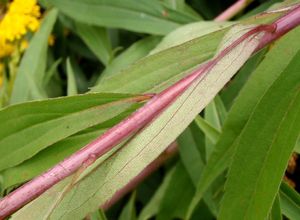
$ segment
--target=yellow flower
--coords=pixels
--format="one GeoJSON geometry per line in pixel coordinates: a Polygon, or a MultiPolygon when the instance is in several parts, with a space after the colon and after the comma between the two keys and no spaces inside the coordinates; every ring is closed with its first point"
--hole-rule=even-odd
{"type": "Polygon", "coordinates": [[[7,11],[4,17],[0,22],[0,58],[8,55],[12,52],[13,46],[13,42],[20,39],[29,31],[33,32],[37,30],[40,24],[39,17],[41,16],[40,12],[40,8],[37,4],[37,0],[14,0],[9,6],[7,11]]]}
{"type": "Polygon", "coordinates": [[[0,39],[0,58],[10,55],[14,50],[14,46],[12,44],[8,43],[5,42],[0,39]]]}

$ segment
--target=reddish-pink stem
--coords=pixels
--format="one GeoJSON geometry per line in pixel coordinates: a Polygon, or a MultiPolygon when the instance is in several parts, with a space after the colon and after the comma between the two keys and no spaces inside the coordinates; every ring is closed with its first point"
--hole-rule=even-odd
{"type": "Polygon", "coordinates": [[[288,31],[300,24],[300,5],[276,21],[271,25],[267,25],[259,26],[249,31],[225,49],[214,59],[204,64],[192,73],[152,98],[148,103],[121,122],[110,129],[104,134],[83,148],[61,162],[41,175],[28,182],[5,197],[0,202],[0,219],[5,218],[29,202],[36,198],[48,189],[66,177],[71,175],[91,158],[98,158],[146,125],[150,122],[161,112],[165,109],[197,79],[209,70],[221,59],[240,43],[249,37],[259,32],[264,31],[266,32],[258,49],[260,49],[281,36],[288,31]]]}
{"type": "Polygon", "coordinates": [[[237,14],[247,7],[253,0],[237,0],[236,3],[235,3],[219,15],[213,20],[218,21],[225,21],[229,20],[235,16],[237,14]]]}

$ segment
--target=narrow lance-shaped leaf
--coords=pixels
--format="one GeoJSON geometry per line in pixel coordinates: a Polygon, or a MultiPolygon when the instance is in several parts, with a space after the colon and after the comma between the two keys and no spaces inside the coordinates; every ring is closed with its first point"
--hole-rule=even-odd
{"type": "Polygon", "coordinates": [[[60,179],[64,178],[75,172],[85,160],[89,159],[90,153],[99,157],[109,150],[115,145],[119,143],[131,134],[139,129],[147,123],[152,120],[155,115],[175,100],[173,99],[188,88],[192,88],[192,83],[197,82],[198,77],[202,74],[213,69],[220,61],[224,61],[224,57],[231,54],[232,50],[235,49],[249,37],[253,40],[257,39],[259,31],[267,31],[262,38],[258,47],[256,45],[255,49],[257,50],[281,36],[288,31],[296,26],[299,22],[297,19],[298,12],[300,8],[297,7],[274,23],[273,25],[264,26],[260,26],[251,30],[221,52],[220,55],[200,68],[195,72],[169,88],[155,97],[150,102],[121,123],[115,126],[99,138],[81,150],[70,157],[65,159],[63,162],[26,184],[20,189],[18,189],[0,201],[0,205],[6,208],[2,210],[1,215],[5,216],[28,202],[43,192],[54,184],[58,182],[58,178],[53,178],[53,175],[58,175],[60,179]],[[32,185],[42,185],[43,187],[36,188],[33,193],[27,194],[32,191],[32,189],[32,185]],[[14,203],[11,203],[13,197],[19,199],[15,199],[14,203]],[[286,25],[288,21],[289,25],[287,27],[286,25]],[[68,172],[65,172],[67,166],[68,172]],[[139,116],[147,116],[144,118],[139,116]]]}
{"type": "Polygon", "coordinates": [[[178,46],[147,57],[138,61],[127,68],[116,74],[107,75],[103,80],[90,91],[95,92],[107,92],[132,93],[155,92],[159,92],[171,85],[194,69],[199,66],[199,64],[205,61],[213,56],[217,48],[220,41],[225,34],[226,28],[208,35],[193,39],[193,40],[178,46]]]}
{"type": "Polygon", "coordinates": [[[30,100],[36,99],[47,98],[45,91],[43,89],[43,84],[45,73],[47,53],[48,43],[48,38],[51,32],[57,17],[57,9],[52,9],[46,16],[43,21],[41,25],[40,29],[33,37],[30,42],[29,46],[24,55],[22,59],[18,70],[13,89],[10,102],[11,104],[18,103],[30,100]]]}
{"type": "Polygon", "coordinates": [[[274,202],[271,210],[268,217],[268,220],[282,220],[282,216],[280,204],[279,196],[278,194],[275,198],[275,201],[274,202]]]}
{"type": "Polygon", "coordinates": [[[99,84],[99,82],[105,78],[110,76],[114,74],[120,74],[122,70],[126,69],[128,66],[142,58],[146,56],[154,47],[160,40],[161,38],[157,36],[150,36],[138,41],[133,44],[119,55],[115,58],[112,61],[101,74],[98,80],[97,84],[99,84]]]}
{"type": "Polygon", "coordinates": [[[75,95],[79,92],[77,92],[77,87],[74,73],[70,60],[70,58],[68,58],[67,61],[67,79],[68,77],[67,83],[68,81],[67,86],[67,94],[68,96],[75,95]]]}
{"type": "Polygon", "coordinates": [[[274,45],[263,61],[251,76],[230,110],[228,116],[222,129],[222,132],[219,140],[215,147],[215,150],[212,154],[203,172],[195,195],[194,200],[191,204],[190,209],[191,211],[195,207],[202,197],[205,191],[214,180],[216,178],[226,169],[227,169],[234,151],[235,143],[238,140],[239,136],[249,117],[252,113],[254,108],[266,91],[283,72],[286,67],[300,49],[300,42],[296,40],[300,35],[300,29],[296,28],[274,44],[274,45]],[[282,51],[287,51],[284,57],[282,55],[282,51]]]}
{"type": "Polygon", "coordinates": [[[280,204],[282,208],[282,213],[291,220],[296,220],[300,219],[300,197],[299,193],[286,184],[288,183],[282,182],[280,188],[280,192],[279,196],[280,200],[280,204]]]}
{"type": "Polygon", "coordinates": [[[123,209],[120,215],[118,220],[135,220],[136,218],[135,201],[136,196],[136,192],[133,192],[128,202],[124,208],[123,209]]]}
{"type": "Polygon", "coordinates": [[[54,143],[80,131],[104,122],[113,118],[132,106],[136,101],[145,99],[145,96],[139,96],[137,97],[125,95],[111,94],[88,94],[79,96],[26,103],[13,106],[3,109],[0,113],[0,118],[2,122],[0,128],[0,154],[2,155],[0,159],[0,170],[14,166],[30,158],[37,153],[54,143]],[[39,117],[32,115],[37,113],[39,117]]]}
{"type": "Polygon", "coordinates": [[[116,28],[121,28],[133,31],[153,34],[164,35],[178,27],[184,22],[188,23],[189,22],[196,21],[196,19],[175,11],[170,10],[162,5],[159,1],[155,0],[150,1],[144,0],[137,1],[131,0],[104,0],[100,1],[90,0],[66,0],[62,1],[58,0],[50,0],[51,3],[65,14],[80,22],[100,26],[116,28]],[[171,12],[176,14],[177,16],[168,17],[168,12],[171,15],[171,12]]]}
{"type": "Polygon", "coordinates": [[[89,48],[105,66],[107,66],[111,60],[113,55],[111,44],[109,40],[107,30],[103,28],[91,26],[87,24],[83,24],[78,22],[75,23],[75,28],[78,34],[86,44],[89,48]]]}
{"type": "MultiPolygon", "coordinates": [[[[221,52],[219,56],[214,60],[207,64],[207,69],[202,72],[196,72],[183,80],[194,79],[184,93],[179,97],[149,125],[139,133],[124,146],[98,167],[93,169],[88,169],[76,183],[72,184],[72,188],[65,191],[64,197],[58,200],[54,199],[51,203],[50,210],[41,210],[42,213],[32,211],[37,204],[42,205],[45,198],[49,205],[49,200],[45,194],[25,207],[15,215],[15,219],[26,216],[37,219],[45,217],[54,218],[63,218],[67,219],[83,217],[89,212],[96,209],[99,205],[105,203],[116,191],[124,186],[158,156],[189,124],[194,118],[245,62],[257,47],[259,43],[258,37],[262,35],[256,33],[256,29],[252,32],[257,36],[246,35],[227,48],[225,52],[221,52]],[[110,172],[106,172],[109,168],[110,172]]],[[[58,185],[48,192],[56,195],[58,187],[61,196],[61,186],[58,185]]]]}
{"type": "MultiPolygon", "coordinates": [[[[107,69],[110,74],[105,74],[103,78],[101,77],[101,83],[99,83],[91,90],[94,92],[111,92],[132,93],[159,92],[171,85],[182,78],[193,70],[200,66],[199,64],[209,59],[215,54],[217,47],[228,28],[222,28],[218,25],[213,27],[219,30],[206,35],[202,36],[200,25],[201,22],[181,27],[181,32],[176,33],[177,39],[172,37],[172,45],[173,47],[148,56],[125,68],[127,66],[122,64],[122,68],[117,67],[117,69],[113,68],[113,70],[107,69]],[[186,30],[191,33],[192,36],[196,37],[192,39],[184,34],[186,30]],[[177,40],[183,44],[177,45],[177,40]],[[182,43],[182,39],[189,41],[182,43]]],[[[274,20],[274,16],[269,15],[265,15],[254,19],[247,20],[248,23],[263,23],[267,21],[274,20]]],[[[168,38],[169,34],[165,37],[168,38]]],[[[175,30],[174,33],[178,31],[175,30]]]]}
{"type": "Polygon", "coordinates": [[[163,179],[162,183],[156,191],[155,193],[147,204],[142,210],[138,218],[138,220],[147,220],[154,216],[158,213],[160,204],[167,189],[171,182],[171,179],[174,173],[175,169],[175,167],[171,168],[173,169],[170,169],[163,179]]]}
{"type": "Polygon", "coordinates": [[[300,106],[300,77],[299,73],[300,65],[299,61],[300,57],[299,51],[283,73],[269,89],[257,106],[251,116],[241,135],[233,161],[229,171],[229,176],[226,184],[224,196],[219,216],[219,219],[262,219],[266,218],[271,207],[279,187],[290,156],[292,152],[299,135],[300,129],[300,116],[299,112],[300,106]]]}

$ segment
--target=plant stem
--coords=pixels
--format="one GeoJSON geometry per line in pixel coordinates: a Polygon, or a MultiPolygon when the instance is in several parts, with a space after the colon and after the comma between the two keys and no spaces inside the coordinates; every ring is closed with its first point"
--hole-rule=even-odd
{"type": "Polygon", "coordinates": [[[300,5],[270,25],[261,25],[251,30],[242,36],[225,49],[221,51],[217,57],[202,65],[196,70],[189,75],[155,96],[146,104],[127,118],[107,131],[101,136],[49,170],[25,184],[0,200],[0,220],[8,216],[40,195],[58,182],[74,173],[84,164],[92,158],[98,158],[110,150],[115,146],[148,124],[159,114],[178,98],[193,82],[208,71],[225,56],[240,43],[252,36],[261,32],[265,32],[261,42],[257,50],[258,50],[280,37],[285,33],[294,28],[300,24],[300,5]]]}
{"type": "Polygon", "coordinates": [[[232,18],[248,6],[254,0],[237,0],[236,3],[235,3],[219,15],[213,20],[217,21],[226,21],[231,19],[232,18]]]}

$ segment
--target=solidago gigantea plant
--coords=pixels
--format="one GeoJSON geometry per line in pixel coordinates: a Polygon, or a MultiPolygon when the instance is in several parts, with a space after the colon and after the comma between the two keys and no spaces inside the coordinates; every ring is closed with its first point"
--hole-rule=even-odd
{"type": "MultiPolygon", "coordinates": [[[[216,22],[222,22],[235,17],[238,22],[222,24],[203,21],[202,15],[211,16],[193,3],[162,1],[135,1],[49,0],[39,2],[45,10],[41,26],[31,39],[30,43],[23,56],[13,81],[13,92],[6,103],[12,103],[0,111],[0,154],[4,156],[0,160],[1,185],[3,197],[0,201],[0,218],[25,219],[81,219],[86,218],[105,219],[105,213],[109,218],[130,219],[147,219],[154,216],[158,219],[263,219],[270,218],[281,219],[283,215],[291,219],[300,218],[298,205],[300,201],[298,193],[282,180],[291,154],[298,149],[297,144],[300,128],[299,63],[300,45],[299,40],[300,6],[297,1],[282,3],[263,12],[267,5],[262,5],[256,9],[256,16],[250,17],[244,10],[253,1],[239,1],[217,16],[216,22]],[[142,38],[140,33],[152,34],[130,45],[122,43],[123,38],[133,39],[142,38]],[[48,38],[54,30],[57,38],[53,47],[48,49],[48,38]],[[115,41],[117,37],[120,46],[129,47],[117,56],[115,41]],[[155,190],[151,189],[142,181],[155,172],[147,181],[153,181],[155,190]],[[127,201],[123,196],[132,190],[136,190],[127,201]],[[115,32],[111,28],[125,29],[130,32],[115,32]],[[115,211],[118,200],[123,211],[115,211]],[[155,35],[167,35],[164,39],[155,35]],[[162,168],[167,159],[169,165],[162,168]]],[[[18,11],[23,7],[39,17],[39,8],[33,0],[13,10],[18,11]]],[[[13,1],[8,8],[12,9],[19,1],[13,1]]],[[[36,31],[26,23],[25,30],[36,31]]]]}

